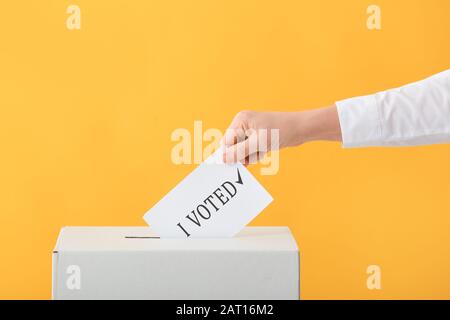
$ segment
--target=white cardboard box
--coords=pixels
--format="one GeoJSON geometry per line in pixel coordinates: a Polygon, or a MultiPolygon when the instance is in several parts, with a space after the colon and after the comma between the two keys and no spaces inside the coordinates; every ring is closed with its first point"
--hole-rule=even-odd
{"type": "Polygon", "coordinates": [[[299,254],[295,240],[287,227],[247,227],[234,238],[222,239],[160,239],[154,235],[148,227],[66,227],[61,229],[53,255],[53,279],[52,293],[54,299],[299,299],[299,254]]]}

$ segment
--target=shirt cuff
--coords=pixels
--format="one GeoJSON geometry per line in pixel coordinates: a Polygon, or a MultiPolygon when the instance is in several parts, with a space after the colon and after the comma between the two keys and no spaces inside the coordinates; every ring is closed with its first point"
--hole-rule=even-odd
{"type": "Polygon", "coordinates": [[[343,147],[347,148],[352,147],[358,147],[382,145],[382,130],[377,101],[375,94],[366,96],[356,97],[336,102],[339,120],[341,128],[343,147]]]}

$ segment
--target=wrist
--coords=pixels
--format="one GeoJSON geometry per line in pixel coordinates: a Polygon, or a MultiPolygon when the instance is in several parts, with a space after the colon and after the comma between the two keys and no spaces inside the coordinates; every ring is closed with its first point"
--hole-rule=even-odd
{"type": "Polygon", "coordinates": [[[299,112],[295,115],[296,121],[296,136],[295,140],[297,145],[312,141],[341,141],[342,139],[338,115],[336,106],[334,104],[333,106],[299,112]]]}

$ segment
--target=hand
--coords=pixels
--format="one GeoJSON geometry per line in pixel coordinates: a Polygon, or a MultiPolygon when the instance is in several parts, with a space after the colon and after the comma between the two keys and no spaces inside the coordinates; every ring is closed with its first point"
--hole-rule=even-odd
{"type": "Polygon", "coordinates": [[[226,132],[222,143],[224,147],[223,161],[227,163],[240,162],[247,164],[256,162],[262,158],[264,154],[272,150],[276,150],[287,147],[291,147],[300,145],[308,141],[321,140],[341,141],[341,133],[336,106],[333,106],[319,109],[297,112],[267,112],[245,111],[239,112],[234,118],[226,132]]]}

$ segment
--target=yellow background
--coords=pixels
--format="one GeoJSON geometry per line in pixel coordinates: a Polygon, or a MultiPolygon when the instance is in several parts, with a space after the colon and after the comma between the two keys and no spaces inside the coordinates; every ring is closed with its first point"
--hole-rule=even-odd
{"type": "MultiPolygon", "coordinates": [[[[176,127],[192,130],[194,120],[203,120],[205,129],[213,127],[225,129],[235,113],[242,109],[269,110],[299,110],[320,107],[350,96],[366,94],[412,82],[450,67],[450,0],[364,0],[268,1],[255,0],[129,1],[48,1],[5,1],[0,11],[0,257],[0,298],[51,298],[51,252],[60,228],[69,225],[145,225],[141,216],[196,165],[175,166],[170,159],[170,134],[176,127]],[[380,5],[382,12],[382,31],[369,31],[366,27],[366,7],[373,3],[380,5]],[[69,31],[66,27],[66,8],[71,3],[81,7],[81,31],[69,31]]],[[[338,143],[315,143],[281,152],[280,172],[274,176],[260,176],[257,166],[250,169],[276,199],[251,225],[288,225],[294,233],[301,250],[301,298],[450,298],[450,145],[407,148],[342,149],[338,143]],[[366,287],[366,267],[373,263],[382,268],[382,290],[369,291],[366,287]]]]}

